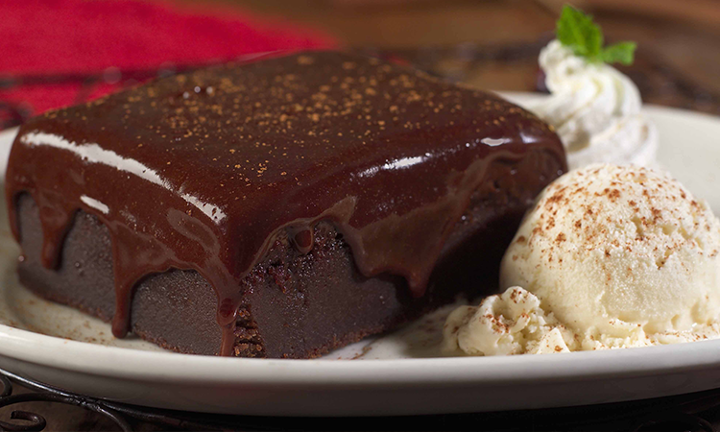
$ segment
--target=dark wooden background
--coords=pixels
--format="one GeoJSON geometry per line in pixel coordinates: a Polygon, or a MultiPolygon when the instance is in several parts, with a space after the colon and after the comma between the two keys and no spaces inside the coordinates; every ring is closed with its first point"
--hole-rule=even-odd
{"type": "MultiPolygon", "coordinates": [[[[444,51],[447,55],[434,59],[437,67],[447,73],[461,75],[463,80],[486,89],[526,91],[536,89],[537,56],[518,58],[513,61],[489,61],[470,63],[467,58],[474,48],[491,48],[529,45],[550,37],[563,0],[214,0],[235,4],[268,16],[283,16],[324,29],[353,48],[375,48],[380,50],[424,53],[444,51]]],[[[593,14],[610,41],[633,40],[639,43],[638,62],[632,70],[647,81],[639,83],[649,102],[690,108],[717,113],[718,96],[720,92],[720,0],[575,0],[571,3],[593,14]],[[668,82],[678,80],[698,93],[692,106],[687,106],[686,95],[668,82]]]]}

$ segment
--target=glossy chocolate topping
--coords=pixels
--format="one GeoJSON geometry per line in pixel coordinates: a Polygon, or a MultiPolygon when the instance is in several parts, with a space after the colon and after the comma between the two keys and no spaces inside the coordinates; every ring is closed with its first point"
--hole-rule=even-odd
{"type": "Polygon", "coordinates": [[[111,235],[117,296],[113,331],[118,337],[127,333],[132,288],[142,277],[174,268],[196,270],[210,282],[218,296],[218,323],[225,329],[221,354],[228,355],[232,348],[234,318],[253,266],[263,257],[279,232],[286,229],[292,244],[304,254],[313,249],[313,225],[320,220],[332,221],[350,245],[359,270],[368,277],[387,272],[405,277],[414,295],[422,295],[429,276],[452,229],[465,210],[472,192],[483,182],[487,168],[496,160],[517,160],[529,151],[547,151],[564,163],[565,157],[559,139],[545,124],[527,112],[495,96],[443,82],[411,70],[352,55],[328,52],[299,54],[242,65],[229,65],[164,79],[86,104],[48,113],[25,124],[12,148],[6,184],[12,227],[18,237],[15,203],[21,192],[31,193],[39,208],[44,237],[43,264],[50,268],[57,265],[64,235],[78,208],[95,215],[108,227],[111,235]]]}

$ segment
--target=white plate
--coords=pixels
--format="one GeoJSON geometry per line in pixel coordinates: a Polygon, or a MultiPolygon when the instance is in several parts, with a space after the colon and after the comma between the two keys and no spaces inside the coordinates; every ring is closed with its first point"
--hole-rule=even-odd
{"type": "MultiPolygon", "coordinates": [[[[116,340],[109,336],[109,326],[76,311],[37,298],[19,285],[13,269],[18,250],[9,235],[5,221],[0,220],[0,368],[67,390],[128,403],[185,410],[234,414],[324,416],[425,414],[553,407],[610,402],[679,394],[720,387],[720,340],[667,346],[608,351],[531,356],[468,358],[419,358],[435,355],[445,309],[395,333],[375,340],[367,340],[317,360],[263,360],[181,355],[163,351],[140,340],[116,340]]],[[[657,122],[661,139],[660,162],[695,193],[709,201],[716,213],[720,211],[720,180],[715,172],[720,163],[720,118],[665,108],[647,107],[647,114],[657,122]]],[[[0,172],[4,171],[7,150],[14,132],[0,133],[0,172]]],[[[522,102],[530,95],[510,95],[522,102]]]]}

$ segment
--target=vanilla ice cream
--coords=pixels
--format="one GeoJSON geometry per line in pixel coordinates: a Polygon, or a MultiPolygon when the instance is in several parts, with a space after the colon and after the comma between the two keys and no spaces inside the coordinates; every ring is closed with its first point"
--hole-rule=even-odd
{"type": "Polygon", "coordinates": [[[636,166],[591,165],[562,176],[543,191],[534,208],[526,216],[501,264],[501,288],[507,288],[506,293],[485,299],[478,308],[464,307],[450,315],[445,328],[445,349],[474,355],[511,354],[531,352],[556,352],[628,347],[691,341],[720,336],[720,223],[704,201],[697,199],[678,182],[664,173],[636,166]]]}
{"type": "Polygon", "coordinates": [[[571,169],[598,162],[621,164],[649,165],[654,162],[658,145],[658,139],[655,127],[640,111],[642,103],[638,89],[630,79],[611,66],[601,63],[591,63],[576,54],[555,39],[540,52],[540,65],[546,76],[546,85],[552,94],[549,98],[527,107],[555,128],[566,148],[569,164],[571,169]]]}

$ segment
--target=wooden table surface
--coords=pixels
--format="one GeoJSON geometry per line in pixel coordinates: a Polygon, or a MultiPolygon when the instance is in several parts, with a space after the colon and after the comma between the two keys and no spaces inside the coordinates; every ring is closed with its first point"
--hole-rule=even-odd
{"type": "MultiPolygon", "coordinates": [[[[354,48],[374,47],[385,50],[419,50],[476,46],[487,47],[529,44],[548,37],[553,31],[558,12],[565,2],[561,0],[223,0],[269,16],[283,16],[324,29],[354,48]]],[[[639,43],[639,57],[667,67],[694,84],[714,95],[720,95],[720,0],[579,0],[572,3],[592,13],[610,41],[633,40],[639,43]]],[[[482,87],[499,90],[533,90],[536,58],[520,64],[485,64],[471,71],[467,79],[482,87]]]]}
{"type": "MultiPolygon", "coordinates": [[[[321,28],[337,36],[348,48],[406,59],[429,71],[484,88],[498,90],[531,91],[538,89],[537,51],[551,36],[561,1],[545,0],[210,0],[228,2],[264,15],[285,17],[321,28]]],[[[634,40],[639,43],[638,60],[635,66],[624,69],[638,84],[646,102],[698,110],[720,115],[720,5],[717,0],[585,0],[574,3],[593,13],[611,41],[634,40]]],[[[422,419],[363,421],[354,425],[328,420],[289,422],[268,421],[268,428],[292,428],[300,430],[370,429],[401,430],[464,429],[466,421],[472,421],[474,430],[488,430],[499,424],[496,417],[470,416],[444,416],[422,419]]],[[[114,430],[113,425],[101,417],[80,408],[48,403],[34,403],[20,408],[40,412],[48,418],[48,430],[114,430]]],[[[552,422],[539,413],[516,417],[529,422],[535,430],[553,430],[552,422]],[[531,421],[546,418],[542,424],[531,421]]],[[[149,423],[137,422],[133,425],[139,430],[171,430],[149,423]]],[[[599,430],[592,426],[564,426],[557,430],[599,430]]],[[[8,418],[8,408],[0,410],[0,420],[8,418]]]]}

